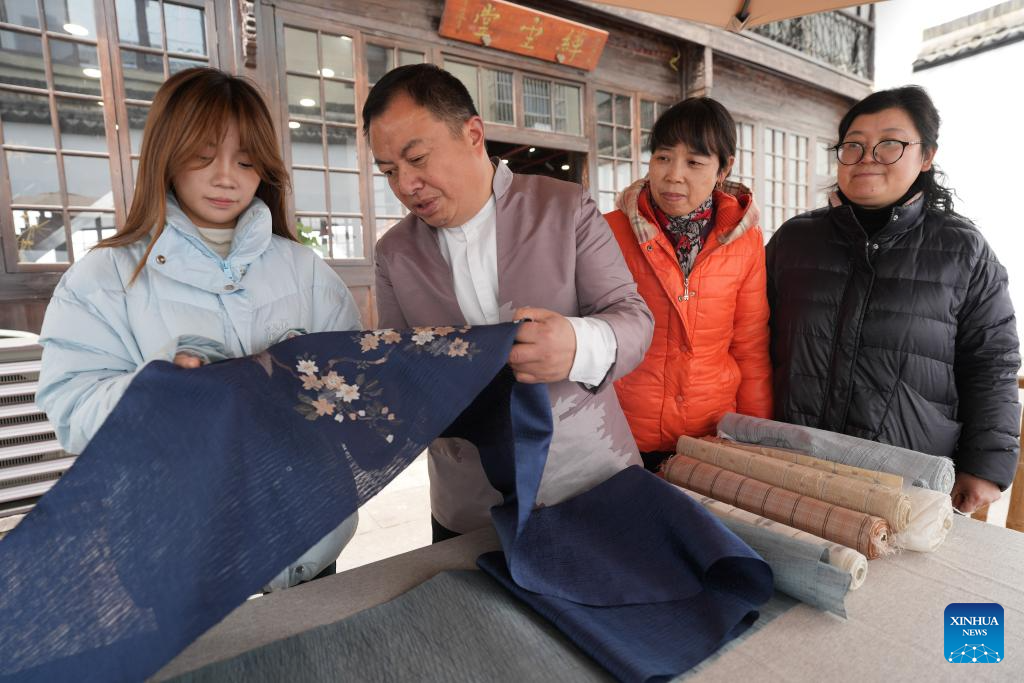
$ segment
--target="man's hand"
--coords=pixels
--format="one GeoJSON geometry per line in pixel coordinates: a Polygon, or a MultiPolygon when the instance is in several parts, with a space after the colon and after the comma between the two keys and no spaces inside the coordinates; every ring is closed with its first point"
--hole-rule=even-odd
{"type": "Polygon", "coordinates": [[[996,501],[1001,497],[1001,493],[997,485],[989,481],[964,472],[957,472],[955,482],[950,495],[954,507],[961,512],[968,514],[975,512],[977,509],[996,501]]]}
{"type": "Polygon", "coordinates": [[[175,355],[174,360],[173,359],[174,364],[182,368],[191,369],[197,368],[202,365],[202,361],[198,358],[192,355],[184,353],[179,353],[175,355]]]}
{"type": "Polygon", "coordinates": [[[524,307],[515,311],[513,320],[528,318],[532,320],[520,326],[509,357],[509,363],[518,381],[526,383],[550,383],[566,379],[571,371],[576,351],[576,338],[574,329],[565,317],[552,311],[540,308],[524,307]]]}

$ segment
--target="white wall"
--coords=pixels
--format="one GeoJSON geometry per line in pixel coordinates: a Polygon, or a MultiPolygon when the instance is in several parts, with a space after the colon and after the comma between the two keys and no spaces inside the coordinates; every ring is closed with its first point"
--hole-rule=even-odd
{"type": "Polygon", "coordinates": [[[875,62],[876,90],[913,83],[926,87],[942,117],[936,161],[948,176],[948,184],[958,192],[957,211],[971,219],[979,228],[1009,272],[1011,294],[1017,311],[1019,336],[1024,340],[1024,218],[1018,206],[1024,197],[1024,92],[1020,86],[1024,71],[1024,40],[915,73],[911,66],[920,49],[923,29],[999,4],[994,0],[892,0],[876,6],[876,49],[875,62]]]}

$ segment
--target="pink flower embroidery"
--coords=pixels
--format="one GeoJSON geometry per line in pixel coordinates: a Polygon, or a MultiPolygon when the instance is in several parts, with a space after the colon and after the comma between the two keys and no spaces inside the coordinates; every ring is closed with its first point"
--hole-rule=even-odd
{"type": "Polygon", "coordinates": [[[316,410],[318,416],[331,415],[334,413],[335,408],[334,404],[324,399],[319,399],[312,402],[312,405],[316,410]]]}
{"type": "Polygon", "coordinates": [[[345,381],[344,377],[339,375],[334,371],[333,371],[322,377],[322,385],[326,388],[332,390],[338,390],[345,381]]]}
{"type": "Polygon", "coordinates": [[[302,374],[303,388],[306,390],[318,390],[323,386],[323,382],[314,374],[302,374]]]}
{"type": "Polygon", "coordinates": [[[315,361],[309,360],[300,360],[297,365],[297,369],[300,373],[309,374],[313,374],[319,371],[315,361]]]}
{"type": "Polygon", "coordinates": [[[350,403],[354,400],[359,399],[360,395],[358,386],[354,385],[342,384],[336,393],[336,396],[345,402],[350,403]]]}
{"type": "Polygon", "coordinates": [[[373,334],[366,334],[361,339],[360,343],[362,352],[368,352],[366,351],[377,349],[379,345],[379,340],[377,336],[373,334]]]}
{"type": "Polygon", "coordinates": [[[466,355],[470,345],[464,340],[460,338],[455,338],[450,344],[448,350],[448,355],[451,357],[461,357],[466,355]]]}

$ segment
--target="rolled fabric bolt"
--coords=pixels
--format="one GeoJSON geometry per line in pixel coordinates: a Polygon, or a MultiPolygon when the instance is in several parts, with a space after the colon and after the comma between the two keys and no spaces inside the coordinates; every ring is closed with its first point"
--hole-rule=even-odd
{"type": "Polygon", "coordinates": [[[861,586],[866,579],[868,568],[868,560],[862,553],[848,547],[753,513],[679,486],[679,488],[717,517],[721,519],[727,518],[764,528],[781,535],[811,543],[827,549],[829,553],[828,558],[829,564],[849,573],[851,577],[850,590],[855,590],[861,586]]]}
{"type": "Polygon", "coordinates": [[[910,497],[912,514],[908,528],[893,536],[893,543],[896,547],[919,552],[933,552],[943,543],[949,531],[952,527],[954,514],[951,499],[948,494],[919,487],[907,487],[903,490],[910,497]]]}
{"type": "Polygon", "coordinates": [[[871,560],[894,552],[889,540],[890,528],[885,519],[844,508],[753,479],[685,455],[678,454],[669,458],[662,466],[662,474],[670,482],[760,515],[857,550],[871,560]]]}
{"type": "Polygon", "coordinates": [[[831,461],[802,453],[791,449],[776,448],[754,444],[750,444],[712,436],[704,436],[702,440],[720,444],[785,461],[792,462],[841,475],[887,486],[896,489],[902,489],[904,484],[903,477],[897,474],[862,468],[831,461]]]}
{"type": "Polygon", "coordinates": [[[893,532],[903,531],[909,525],[911,513],[910,498],[897,489],[848,477],[720,444],[681,435],[677,443],[677,451],[700,460],[766,483],[846,508],[885,518],[893,532]]]}
{"type": "Polygon", "coordinates": [[[905,483],[947,493],[952,490],[955,474],[952,460],[834,432],[727,412],[718,423],[718,435],[732,440],[769,446],[793,449],[820,458],[868,469],[898,474],[904,477],[905,483]]]}

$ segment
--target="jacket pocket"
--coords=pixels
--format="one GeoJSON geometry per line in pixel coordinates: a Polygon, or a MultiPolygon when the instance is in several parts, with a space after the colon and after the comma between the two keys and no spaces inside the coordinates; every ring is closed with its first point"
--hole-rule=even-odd
{"type": "Polygon", "coordinates": [[[921,452],[939,456],[952,457],[962,428],[962,423],[947,418],[926,399],[900,379],[896,388],[895,395],[883,423],[880,435],[884,441],[921,452]]]}

